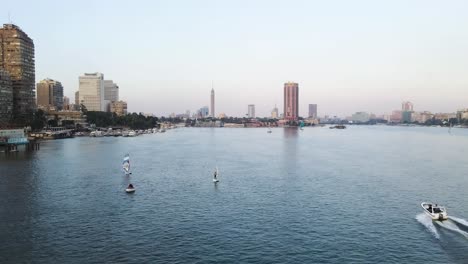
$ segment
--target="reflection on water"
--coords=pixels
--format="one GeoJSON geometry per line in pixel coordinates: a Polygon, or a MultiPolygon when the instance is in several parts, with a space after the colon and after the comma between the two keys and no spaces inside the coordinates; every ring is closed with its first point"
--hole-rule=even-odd
{"type": "Polygon", "coordinates": [[[300,130],[296,127],[291,127],[289,128],[284,128],[283,131],[284,138],[296,138],[298,135],[298,131],[300,130]]]}
{"type": "Polygon", "coordinates": [[[36,227],[35,224],[39,216],[37,201],[40,194],[38,187],[38,178],[36,178],[35,163],[34,158],[36,153],[26,152],[15,152],[13,153],[0,153],[0,194],[0,219],[0,244],[4,247],[8,242],[9,254],[5,255],[0,250],[0,262],[4,263],[8,262],[15,263],[31,260],[35,239],[34,232],[36,227]]]}
{"type": "Polygon", "coordinates": [[[468,130],[456,130],[450,135],[444,130],[428,128],[364,127],[352,126],[345,130],[276,128],[269,135],[265,129],[183,128],[159,134],[128,138],[79,138],[43,142],[40,151],[7,156],[0,154],[0,263],[38,262],[47,263],[95,262],[132,262],[139,263],[156,262],[281,263],[397,263],[402,262],[419,263],[462,263],[468,249],[463,236],[446,228],[438,228],[439,240],[413,217],[420,212],[420,201],[443,201],[459,219],[468,219],[467,203],[468,130]],[[125,176],[122,171],[122,157],[130,152],[133,175],[125,176]],[[212,183],[212,172],[217,165],[220,171],[220,184],[212,183]],[[138,189],[134,195],[127,195],[124,190],[130,181],[138,189]],[[395,215],[382,208],[399,210],[395,215]]]}

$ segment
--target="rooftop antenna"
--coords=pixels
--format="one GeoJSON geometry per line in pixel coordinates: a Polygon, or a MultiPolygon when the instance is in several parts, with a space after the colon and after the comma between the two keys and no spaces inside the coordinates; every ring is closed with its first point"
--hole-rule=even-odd
{"type": "Polygon", "coordinates": [[[11,15],[10,10],[8,13],[8,18],[9,24],[12,24],[11,15]]]}

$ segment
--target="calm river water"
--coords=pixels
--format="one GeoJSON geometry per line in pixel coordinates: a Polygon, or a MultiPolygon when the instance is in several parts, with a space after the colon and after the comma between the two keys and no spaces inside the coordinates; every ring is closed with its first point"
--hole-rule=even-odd
{"type": "Polygon", "coordinates": [[[276,128],[270,135],[265,129],[185,128],[171,130],[163,134],[145,135],[133,138],[79,138],[42,142],[40,151],[7,155],[0,152],[0,263],[263,263],[468,263],[468,156],[468,129],[453,129],[451,134],[444,128],[367,126],[351,126],[344,130],[331,130],[327,128],[308,128],[304,130],[276,128]],[[435,223],[422,214],[421,201],[433,201],[446,205],[451,219],[441,224],[435,223]],[[129,177],[124,175],[120,166],[125,153],[130,153],[133,174],[129,177]],[[221,182],[214,186],[211,176],[217,165],[221,182]],[[135,194],[126,194],[124,190],[129,181],[138,189],[135,194]]]}

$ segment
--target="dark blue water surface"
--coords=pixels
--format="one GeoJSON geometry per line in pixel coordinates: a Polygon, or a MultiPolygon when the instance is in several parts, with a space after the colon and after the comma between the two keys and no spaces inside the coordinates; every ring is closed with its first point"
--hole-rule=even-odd
{"type": "Polygon", "coordinates": [[[468,263],[468,188],[468,130],[453,129],[451,135],[445,128],[352,126],[345,130],[331,130],[327,128],[286,129],[278,128],[268,135],[266,129],[186,128],[171,130],[163,134],[145,135],[133,138],[78,138],[43,142],[39,151],[26,153],[0,154],[0,263],[7,263],[223,263],[468,263]],[[422,214],[421,201],[434,201],[447,205],[450,216],[457,217],[441,224],[435,223],[422,214]],[[128,177],[121,170],[122,157],[130,152],[133,174],[128,177]],[[215,186],[212,181],[212,172],[218,165],[221,182],[215,186]],[[130,181],[138,190],[133,194],[126,194],[124,188],[130,181]]]}

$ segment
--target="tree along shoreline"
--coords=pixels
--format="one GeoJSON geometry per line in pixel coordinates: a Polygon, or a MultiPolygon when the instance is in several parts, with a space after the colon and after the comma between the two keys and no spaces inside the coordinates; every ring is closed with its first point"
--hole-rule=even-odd
{"type": "Polygon", "coordinates": [[[93,124],[97,127],[113,127],[117,126],[124,127],[128,127],[132,129],[146,129],[158,127],[157,126],[159,119],[156,117],[150,116],[146,116],[141,114],[133,113],[125,115],[119,116],[114,113],[109,112],[87,111],[85,115],[86,115],[86,119],[89,124],[93,124]]]}

